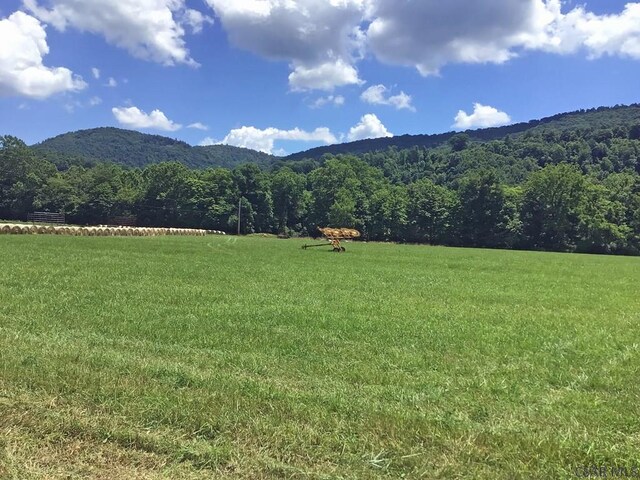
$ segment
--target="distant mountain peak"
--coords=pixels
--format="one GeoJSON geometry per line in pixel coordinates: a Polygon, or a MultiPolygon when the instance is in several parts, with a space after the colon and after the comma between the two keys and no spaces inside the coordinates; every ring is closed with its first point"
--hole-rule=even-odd
{"type": "Polygon", "coordinates": [[[231,167],[244,163],[255,163],[259,165],[269,165],[277,157],[248,149],[225,145],[199,146],[192,146],[183,141],[159,135],[149,134],[112,127],[100,127],[66,133],[46,140],[31,147],[37,152],[52,160],[55,164],[111,162],[133,167],[141,167],[151,164],[175,160],[192,168],[231,167]]]}

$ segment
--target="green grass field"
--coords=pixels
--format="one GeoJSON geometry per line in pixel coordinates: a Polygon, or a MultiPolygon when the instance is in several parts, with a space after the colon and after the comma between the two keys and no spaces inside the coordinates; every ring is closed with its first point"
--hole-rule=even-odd
{"type": "Polygon", "coordinates": [[[441,478],[472,479],[574,478],[577,466],[599,464],[631,468],[640,463],[640,258],[631,258],[352,243],[343,255],[322,249],[301,250],[302,240],[212,237],[107,238],[44,236],[0,236],[0,478],[5,479],[232,479],[288,478],[305,479],[441,478]]]}

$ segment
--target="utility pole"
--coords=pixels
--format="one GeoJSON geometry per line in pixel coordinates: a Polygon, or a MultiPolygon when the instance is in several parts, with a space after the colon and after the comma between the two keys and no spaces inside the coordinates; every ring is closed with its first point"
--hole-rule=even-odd
{"type": "Polygon", "coordinates": [[[241,232],[241,203],[242,197],[240,197],[238,205],[238,216],[237,235],[239,236],[241,232]]]}

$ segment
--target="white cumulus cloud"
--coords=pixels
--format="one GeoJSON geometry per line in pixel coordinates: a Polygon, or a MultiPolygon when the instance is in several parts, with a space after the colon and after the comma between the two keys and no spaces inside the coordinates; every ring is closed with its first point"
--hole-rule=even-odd
{"type": "Polygon", "coordinates": [[[367,114],[363,116],[358,124],[351,128],[347,137],[349,141],[353,141],[384,137],[393,137],[394,135],[390,132],[387,129],[375,114],[367,114]]]}
{"type": "Polygon", "coordinates": [[[193,33],[196,34],[202,32],[205,24],[212,24],[214,23],[212,18],[203,14],[203,13],[197,10],[191,9],[187,9],[183,15],[183,22],[190,27],[193,33]]]}
{"type": "Polygon", "coordinates": [[[157,109],[148,114],[133,105],[132,107],[113,107],[112,112],[120,124],[127,127],[137,129],[152,129],[166,131],[176,131],[181,129],[182,125],[175,123],[167,118],[163,112],[157,109]]]}
{"type": "Polygon", "coordinates": [[[71,70],[61,67],[48,67],[43,64],[43,57],[49,53],[45,29],[36,18],[19,11],[12,14],[7,18],[0,19],[0,95],[9,96],[21,96],[42,99],[58,93],[78,91],[84,89],[87,85],[80,76],[74,75],[71,70]]]}
{"type": "Polygon", "coordinates": [[[261,151],[269,154],[274,153],[275,141],[284,140],[293,141],[316,142],[321,142],[327,144],[337,143],[337,139],[327,127],[320,127],[310,132],[296,128],[289,130],[284,130],[271,127],[262,130],[252,126],[243,126],[243,127],[231,130],[227,136],[219,143],[261,151]]]}
{"type": "Polygon", "coordinates": [[[399,94],[391,96],[387,95],[388,88],[381,84],[372,86],[365,90],[361,95],[361,100],[368,104],[377,105],[383,105],[392,106],[398,110],[405,109],[412,111],[416,111],[412,104],[412,97],[404,92],[402,90],[399,94]]]}
{"type": "Polygon", "coordinates": [[[293,90],[308,90],[312,89],[331,90],[335,87],[360,83],[357,70],[352,62],[361,54],[364,38],[360,27],[364,6],[370,0],[332,0],[328,1],[308,0],[293,1],[289,0],[206,0],[218,16],[232,44],[266,58],[289,62],[293,71],[288,80],[293,90]]]}
{"type": "Polygon", "coordinates": [[[598,15],[588,11],[582,6],[577,7],[566,14],[561,14],[561,5],[559,0],[550,0],[549,5],[552,18],[547,27],[546,34],[536,47],[549,51],[560,53],[573,53],[580,50],[585,50],[589,58],[593,59],[608,55],[640,59],[640,3],[628,3],[620,14],[598,15]]]}
{"type": "Polygon", "coordinates": [[[23,0],[25,7],[43,22],[53,25],[56,29],[63,31],[69,27],[103,36],[110,43],[126,50],[136,57],[168,65],[181,64],[197,65],[192,59],[186,46],[184,25],[188,26],[194,31],[201,30],[206,17],[186,9],[185,0],[44,0],[23,0]]]}
{"type": "Polygon", "coordinates": [[[313,101],[310,105],[311,108],[321,108],[327,105],[341,106],[345,104],[345,97],[341,95],[329,95],[327,96],[320,97],[313,101]]]}
{"type": "Polygon", "coordinates": [[[334,62],[329,62],[321,64],[317,66],[309,67],[302,65],[295,66],[294,70],[289,76],[289,83],[294,91],[317,90],[331,91],[338,87],[355,84],[359,85],[365,82],[359,79],[358,72],[355,67],[341,59],[334,62]]]}
{"type": "Polygon", "coordinates": [[[455,118],[455,123],[453,128],[463,130],[475,128],[486,128],[499,126],[511,123],[511,119],[508,114],[490,106],[486,106],[475,102],[473,114],[468,114],[461,110],[458,113],[455,118]]]}
{"type": "Polygon", "coordinates": [[[91,70],[92,74],[95,79],[100,79],[101,73],[99,69],[95,67],[94,66],[91,70]]]}
{"type": "Polygon", "coordinates": [[[387,63],[414,66],[424,75],[435,74],[445,65],[452,63],[503,63],[517,54],[511,49],[522,46],[522,36],[534,33],[545,26],[538,23],[539,9],[546,9],[543,0],[486,0],[479,2],[470,2],[466,0],[449,0],[445,2],[398,2],[394,0],[377,0],[373,19],[367,31],[370,48],[379,59],[387,63]]]}
{"type": "MultiPolygon", "coordinates": [[[[569,2],[558,0],[450,0],[444,1],[418,0],[206,0],[216,13],[232,44],[266,58],[289,62],[292,71],[289,80],[292,90],[330,90],[336,87],[361,83],[357,63],[368,54],[385,63],[416,68],[423,75],[437,75],[443,67],[452,64],[502,64],[530,50],[568,54],[584,51],[590,59],[610,54],[640,60],[640,2],[629,2],[621,12],[601,15],[588,11],[586,6],[568,7],[569,2]]],[[[397,98],[399,106],[408,99],[397,98]]]]}
{"type": "Polygon", "coordinates": [[[205,131],[207,131],[209,127],[200,122],[196,122],[187,126],[187,128],[191,129],[195,129],[205,131]]]}

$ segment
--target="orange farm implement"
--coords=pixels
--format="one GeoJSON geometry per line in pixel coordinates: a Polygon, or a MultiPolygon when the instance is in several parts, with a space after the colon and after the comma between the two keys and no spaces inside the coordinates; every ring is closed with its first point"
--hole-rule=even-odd
{"type": "Polygon", "coordinates": [[[325,246],[332,246],[334,252],[345,252],[345,247],[341,245],[341,240],[349,240],[359,238],[361,235],[359,231],[353,229],[343,228],[318,228],[328,243],[309,245],[304,244],[303,249],[325,246]]]}

